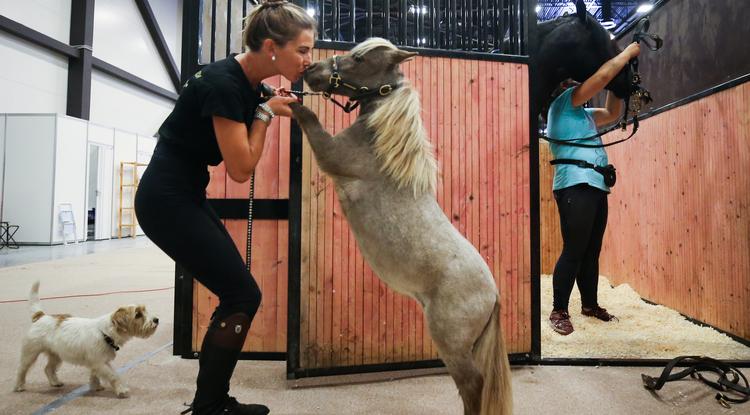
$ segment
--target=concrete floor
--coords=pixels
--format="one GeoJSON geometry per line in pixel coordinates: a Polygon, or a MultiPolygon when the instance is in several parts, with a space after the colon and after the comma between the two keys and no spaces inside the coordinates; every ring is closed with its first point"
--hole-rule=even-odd
{"type": "MultiPolygon", "coordinates": [[[[178,414],[192,397],[198,361],[181,359],[171,355],[173,319],[173,264],[144,237],[133,240],[110,241],[83,247],[23,247],[17,251],[0,253],[0,264],[16,264],[0,269],[0,326],[4,334],[0,340],[0,414],[100,414],[178,414]],[[109,390],[92,393],[86,390],[88,375],[84,368],[63,364],[58,376],[66,385],[60,388],[49,387],[43,372],[43,357],[29,372],[26,392],[12,393],[21,337],[30,324],[26,299],[31,282],[41,280],[42,307],[48,312],[90,317],[109,313],[121,304],[142,303],[160,317],[161,325],[154,336],[146,340],[134,339],[121,350],[113,363],[131,389],[131,398],[118,400],[109,390]]],[[[574,367],[569,366],[523,366],[513,368],[515,414],[750,414],[750,403],[726,409],[716,403],[711,390],[694,380],[670,384],[657,395],[651,394],[641,386],[640,373],[658,375],[659,368],[574,367]]],[[[447,375],[424,376],[390,381],[295,389],[285,380],[285,362],[240,361],[232,383],[232,393],[242,401],[266,403],[275,414],[461,414],[462,410],[455,386],[447,375]]]]}

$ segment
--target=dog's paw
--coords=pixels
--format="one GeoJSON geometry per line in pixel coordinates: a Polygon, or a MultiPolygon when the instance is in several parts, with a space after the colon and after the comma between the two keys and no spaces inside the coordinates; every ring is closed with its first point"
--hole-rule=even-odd
{"type": "Polygon", "coordinates": [[[64,383],[59,381],[55,381],[57,382],[50,382],[50,385],[54,387],[60,387],[64,386],[64,383]]]}
{"type": "Polygon", "coordinates": [[[26,390],[25,387],[25,385],[16,385],[13,390],[15,391],[13,392],[22,392],[26,390]]]}
{"type": "Polygon", "coordinates": [[[125,388],[121,388],[115,392],[118,398],[127,398],[130,396],[130,392],[128,388],[124,387],[125,388]]]}

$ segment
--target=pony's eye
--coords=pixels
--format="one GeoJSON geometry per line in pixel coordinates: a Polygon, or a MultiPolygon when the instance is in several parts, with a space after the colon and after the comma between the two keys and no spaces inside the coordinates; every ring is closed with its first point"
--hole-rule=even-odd
{"type": "Polygon", "coordinates": [[[364,58],[362,56],[356,55],[358,56],[354,56],[353,58],[355,62],[359,63],[364,61],[364,58]]]}

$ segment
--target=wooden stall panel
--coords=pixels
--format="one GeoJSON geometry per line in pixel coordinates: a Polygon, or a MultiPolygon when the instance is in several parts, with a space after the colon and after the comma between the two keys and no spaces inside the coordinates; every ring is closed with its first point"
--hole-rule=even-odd
{"type": "MultiPolygon", "coordinates": [[[[618,182],[609,198],[609,218],[600,263],[600,272],[617,284],[628,283],[645,299],[673,308],[681,313],[746,339],[750,339],[750,317],[744,310],[750,310],[750,181],[747,172],[750,168],[750,82],[684,105],[643,121],[637,135],[629,143],[608,148],[610,160],[618,169],[618,182]]],[[[542,272],[550,273],[561,249],[556,207],[551,195],[552,170],[548,163],[550,153],[542,151],[540,157],[542,212],[542,272]]]]}
{"type": "MultiPolygon", "coordinates": [[[[247,352],[286,352],[288,265],[288,220],[254,220],[253,225],[252,254],[251,271],[263,294],[261,305],[254,320],[243,350],[247,352]]],[[[289,199],[289,138],[290,118],[277,117],[269,127],[262,156],[256,169],[254,199],[289,199]]],[[[199,350],[213,311],[218,304],[218,299],[202,285],[195,280],[193,310],[193,350],[199,350]]],[[[248,199],[251,182],[238,183],[229,178],[223,163],[210,169],[211,179],[207,191],[207,198],[248,199]]],[[[247,220],[223,220],[231,236],[244,259],[247,251],[247,220]]],[[[263,81],[270,85],[290,88],[291,84],[280,76],[263,81]]]]}
{"type": "MultiPolygon", "coordinates": [[[[419,56],[402,65],[402,71],[421,95],[424,123],[434,146],[439,166],[437,198],[450,220],[477,248],[490,266],[501,290],[503,322],[510,353],[529,352],[531,347],[530,324],[530,290],[528,135],[528,70],[526,65],[419,56]]],[[[331,180],[319,171],[307,142],[303,140],[300,364],[302,368],[321,368],[434,359],[438,357],[423,320],[420,307],[412,300],[390,291],[364,263],[338,203],[331,180]]],[[[356,113],[347,115],[327,101],[314,97],[304,101],[316,113],[327,130],[334,134],[347,127],[356,118],[356,113]]],[[[324,59],[336,53],[329,50],[315,50],[314,60],[324,59]]]]}

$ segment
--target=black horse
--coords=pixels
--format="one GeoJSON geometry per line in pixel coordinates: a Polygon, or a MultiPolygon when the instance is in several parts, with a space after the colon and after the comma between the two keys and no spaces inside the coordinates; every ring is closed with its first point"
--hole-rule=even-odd
{"type": "MultiPolygon", "coordinates": [[[[554,20],[538,24],[538,51],[535,57],[537,65],[538,75],[534,95],[540,106],[539,110],[546,112],[552,94],[562,81],[569,78],[582,82],[589,78],[607,61],[621,52],[620,48],[595,18],[587,13],[583,0],[577,0],[576,4],[577,14],[560,17],[554,20]]],[[[632,75],[631,67],[627,66],[606,86],[619,98],[624,99],[630,96],[632,75]]]]}

